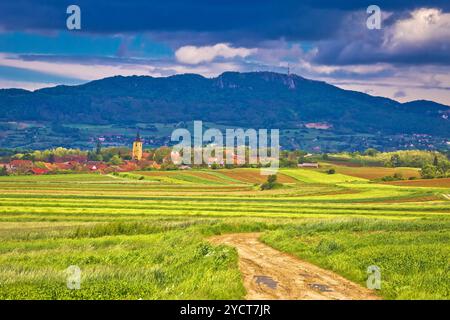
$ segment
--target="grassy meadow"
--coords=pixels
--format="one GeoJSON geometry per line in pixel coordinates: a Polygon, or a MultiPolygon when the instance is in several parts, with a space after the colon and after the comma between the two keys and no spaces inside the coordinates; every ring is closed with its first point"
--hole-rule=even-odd
{"type": "MultiPolygon", "coordinates": [[[[375,265],[381,268],[382,288],[377,294],[386,299],[450,299],[450,201],[444,195],[450,195],[449,185],[440,185],[435,178],[433,186],[377,184],[367,179],[386,173],[376,173],[377,168],[369,168],[365,173],[348,167],[331,175],[312,170],[296,169],[280,169],[277,180],[284,185],[274,190],[260,191],[258,187],[266,178],[260,175],[258,169],[231,169],[175,171],[147,171],[106,175],[80,174],[0,177],[0,299],[241,299],[246,295],[238,268],[238,257],[235,249],[225,246],[213,246],[206,240],[210,235],[233,232],[262,232],[261,240],[269,245],[336,272],[365,286],[367,266],[375,265]],[[66,286],[67,268],[72,265],[79,266],[82,272],[81,290],[69,290],[66,286]]],[[[404,172],[416,173],[406,168],[404,172]]]]}

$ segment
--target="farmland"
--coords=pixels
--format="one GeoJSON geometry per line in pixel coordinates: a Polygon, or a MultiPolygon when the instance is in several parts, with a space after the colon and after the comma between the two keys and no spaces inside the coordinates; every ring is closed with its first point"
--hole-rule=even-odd
{"type": "MultiPolygon", "coordinates": [[[[161,171],[141,171],[108,175],[80,174],[0,177],[0,299],[240,299],[246,295],[238,267],[238,255],[233,247],[208,243],[208,237],[224,233],[261,232],[261,242],[335,272],[361,285],[365,284],[367,266],[379,265],[382,275],[382,289],[375,293],[386,299],[450,299],[450,201],[443,195],[450,194],[449,186],[436,184],[424,187],[412,183],[398,186],[372,183],[358,172],[339,172],[330,176],[319,171],[296,169],[280,169],[278,179],[283,187],[261,192],[257,186],[265,180],[256,169],[223,169],[217,170],[161,171]],[[76,264],[82,271],[81,290],[67,290],[65,269],[76,264]]],[[[377,168],[368,168],[372,176],[377,168]]]]}
{"type": "Polygon", "coordinates": [[[394,168],[384,167],[361,167],[339,166],[329,166],[335,168],[336,172],[347,175],[349,175],[371,180],[378,179],[388,176],[392,176],[395,174],[399,174],[403,177],[407,179],[412,177],[416,178],[420,177],[419,169],[415,168],[401,167],[394,168]]]}

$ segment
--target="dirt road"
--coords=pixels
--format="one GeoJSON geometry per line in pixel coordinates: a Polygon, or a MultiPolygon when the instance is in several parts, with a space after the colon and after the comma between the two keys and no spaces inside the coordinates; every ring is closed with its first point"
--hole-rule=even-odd
{"type": "Polygon", "coordinates": [[[346,300],[361,299],[379,299],[373,292],[330,271],[322,269],[314,265],[296,258],[288,254],[276,250],[258,241],[259,233],[241,233],[239,234],[228,234],[209,238],[213,244],[226,244],[236,248],[239,255],[239,267],[243,277],[244,285],[247,291],[246,299],[250,300],[263,299],[298,299],[303,300],[342,299],[346,300]]]}

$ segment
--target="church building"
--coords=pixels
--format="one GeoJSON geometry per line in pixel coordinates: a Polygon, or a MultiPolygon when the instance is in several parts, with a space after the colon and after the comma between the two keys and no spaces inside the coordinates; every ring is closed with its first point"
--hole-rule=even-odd
{"type": "Polygon", "coordinates": [[[140,136],[139,132],[138,131],[135,141],[133,142],[132,155],[132,159],[135,160],[139,161],[142,159],[143,149],[143,142],[140,136]]]}

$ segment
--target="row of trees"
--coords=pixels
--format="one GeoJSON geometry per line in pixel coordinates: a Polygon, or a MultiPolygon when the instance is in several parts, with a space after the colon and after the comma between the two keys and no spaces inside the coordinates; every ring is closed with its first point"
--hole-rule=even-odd
{"type": "MultiPolygon", "coordinates": [[[[375,149],[371,148],[363,152],[332,154],[316,154],[312,155],[300,150],[284,150],[280,152],[280,167],[297,167],[298,163],[319,161],[336,160],[358,162],[364,164],[376,164],[391,167],[414,167],[421,168],[423,178],[445,177],[450,176],[450,167],[449,154],[438,152],[411,150],[391,152],[381,152],[375,149]]],[[[78,157],[83,158],[89,161],[102,161],[114,165],[120,165],[126,160],[131,160],[131,150],[126,147],[113,147],[103,148],[99,141],[94,149],[90,151],[75,149],[58,148],[40,151],[40,150],[25,152],[3,152],[2,162],[7,162],[7,159],[15,159],[30,160],[36,162],[55,162],[55,160],[73,157],[78,157]]],[[[169,169],[177,169],[171,162],[171,147],[164,146],[154,149],[146,149],[144,155],[144,160],[152,160],[159,164],[164,164],[169,169]]],[[[229,165],[226,167],[235,167],[235,165],[229,165]]],[[[218,168],[218,165],[213,165],[214,168],[218,168]]],[[[251,166],[249,164],[240,166],[251,166]]],[[[245,154],[248,156],[248,149],[245,154]]]]}
{"type": "Polygon", "coordinates": [[[26,152],[20,152],[14,153],[7,156],[13,159],[37,161],[54,162],[56,158],[62,158],[68,156],[85,156],[89,153],[87,151],[83,151],[79,149],[69,149],[58,147],[58,148],[43,150],[38,150],[26,152]]]}
{"type": "Polygon", "coordinates": [[[415,150],[404,150],[392,152],[381,152],[373,148],[369,148],[363,153],[358,152],[323,155],[323,159],[348,161],[361,164],[374,165],[382,165],[388,167],[411,167],[422,168],[428,165],[437,165],[437,163],[444,166],[449,163],[449,154],[442,152],[415,150]]]}
{"type": "MultiPolygon", "coordinates": [[[[357,162],[364,163],[379,163],[387,167],[412,167],[421,168],[421,177],[426,179],[450,177],[450,151],[442,152],[415,150],[408,150],[392,152],[381,152],[375,149],[371,148],[363,152],[339,154],[332,155],[331,158],[346,159],[357,162]]],[[[399,180],[403,178],[399,176],[395,176],[391,177],[385,177],[394,180],[399,180]]],[[[331,156],[323,155],[328,159],[331,156]]]]}
{"type": "Polygon", "coordinates": [[[446,160],[441,160],[436,156],[433,162],[433,164],[425,164],[421,169],[421,177],[425,179],[441,178],[450,177],[450,161],[446,160]]]}

